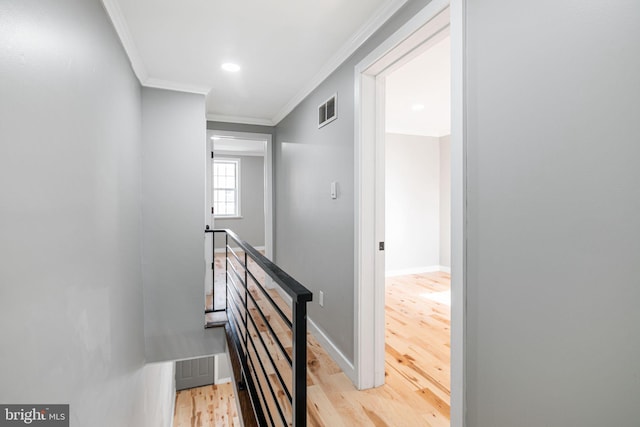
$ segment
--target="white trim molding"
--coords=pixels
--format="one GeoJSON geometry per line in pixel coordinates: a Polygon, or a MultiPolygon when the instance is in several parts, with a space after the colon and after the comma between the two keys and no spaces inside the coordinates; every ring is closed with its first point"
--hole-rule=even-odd
{"type": "Polygon", "coordinates": [[[209,92],[210,88],[176,82],[160,79],[148,77],[147,79],[143,81],[141,79],[141,84],[146,87],[177,91],[197,94],[201,94],[206,96],[209,92]]]}
{"type": "MultiPolygon", "coordinates": [[[[324,330],[317,325],[308,315],[307,318],[307,329],[314,337],[326,352],[354,384],[357,382],[357,373],[353,364],[329,337],[324,330]]],[[[274,284],[273,287],[279,295],[289,307],[292,303],[292,299],[278,284],[274,284]]]]}
{"type": "Polygon", "coordinates": [[[466,372],[465,368],[466,352],[466,274],[466,240],[467,204],[466,195],[466,159],[467,155],[466,144],[466,118],[465,114],[467,102],[465,65],[466,51],[466,0],[451,0],[450,6],[451,34],[451,159],[451,355],[450,363],[451,367],[450,422],[452,427],[464,427],[466,410],[466,372]]]}
{"type": "Polygon", "coordinates": [[[261,157],[265,157],[265,152],[259,151],[242,151],[220,150],[215,150],[214,148],[214,155],[225,156],[244,156],[261,157]]]}
{"type": "Polygon", "coordinates": [[[103,5],[112,23],[129,59],[133,70],[142,86],[183,92],[207,95],[211,88],[154,78],[150,77],[139,51],[136,45],[126,20],[117,0],[102,0],[103,5]]]}
{"type": "Polygon", "coordinates": [[[231,123],[245,124],[267,126],[272,127],[275,125],[273,121],[268,119],[262,118],[245,117],[239,116],[234,116],[214,114],[207,114],[205,118],[209,121],[213,121],[231,123]]]}
{"type": "Polygon", "coordinates": [[[465,132],[466,128],[464,112],[466,103],[464,66],[465,50],[465,0],[433,0],[356,65],[354,71],[354,166],[355,214],[354,253],[355,258],[354,283],[354,365],[356,373],[355,385],[360,389],[373,387],[384,383],[384,351],[384,255],[379,251],[377,242],[384,241],[384,226],[380,224],[384,217],[384,211],[380,212],[380,200],[384,200],[384,186],[379,185],[381,154],[379,139],[385,136],[380,131],[381,121],[380,88],[384,86],[384,77],[403,56],[424,43],[448,25],[451,33],[452,117],[451,148],[452,199],[451,214],[451,309],[451,427],[463,427],[465,418],[465,347],[465,263],[466,239],[465,232],[466,210],[465,132]],[[443,24],[441,11],[450,14],[443,24]]]}
{"type": "MultiPolygon", "coordinates": [[[[207,114],[207,120],[212,121],[269,126],[275,126],[285,117],[332,73],[350,57],[354,52],[409,0],[392,0],[382,5],[370,19],[352,35],[350,39],[332,56],[311,80],[288,101],[272,119],[212,114],[207,114]]],[[[155,78],[151,78],[138,49],[134,42],[131,32],[117,0],[102,0],[104,7],[108,14],[128,56],[134,71],[142,86],[208,95],[210,88],[191,84],[155,78]]]]}
{"type": "MultiPolygon", "coordinates": [[[[213,136],[218,136],[249,140],[265,141],[264,174],[265,196],[264,200],[265,220],[265,242],[264,249],[266,258],[273,260],[273,187],[274,183],[273,168],[273,137],[271,134],[247,132],[226,131],[213,129],[207,129],[207,141],[210,142],[213,136]]],[[[213,144],[209,144],[209,150],[213,150],[213,144]]],[[[270,280],[267,278],[267,285],[270,286],[270,280]]],[[[235,155],[242,155],[239,152],[235,155]]],[[[212,222],[215,228],[215,221],[212,222]]],[[[206,208],[209,210],[210,206],[206,208]]]]}
{"type": "Polygon", "coordinates": [[[333,360],[342,370],[352,382],[356,383],[356,371],[353,364],[332,341],[328,336],[312,319],[308,317],[307,326],[308,326],[308,330],[333,360]]]}
{"type": "Polygon", "coordinates": [[[102,0],[103,5],[112,22],[117,34],[119,37],[132,66],[133,70],[142,85],[149,77],[148,72],[142,60],[137,47],[134,41],[126,21],[117,0],[102,0]]]}
{"type": "Polygon", "coordinates": [[[354,218],[356,230],[354,244],[355,258],[354,279],[355,283],[354,296],[355,303],[354,312],[355,342],[354,364],[357,372],[356,386],[360,389],[372,388],[384,384],[384,252],[377,250],[377,242],[384,242],[384,187],[382,162],[384,161],[381,146],[384,136],[383,121],[379,118],[384,112],[384,81],[385,71],[416,47],[440,31],[442,26],[448,25],[448,19],[442,19],[442,13],[449,4],[448,0],[433,0],[357,64],[354,70],[354,113],[355,201],[354,218]]]}

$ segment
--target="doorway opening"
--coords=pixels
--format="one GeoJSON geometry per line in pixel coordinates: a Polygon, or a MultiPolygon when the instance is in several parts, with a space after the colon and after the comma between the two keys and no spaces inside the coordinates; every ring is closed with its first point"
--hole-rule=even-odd
{"type": "Polygon", "coordinates": [[[385,87],[384,132],[384,151],[385,249],[385,367],[387,382],[392,387],[430,396],[430,401],[417,411],[425,412],[436,425],[449,425],[450,415],[450,195],[450,138],[451,128],[450,105],[450,35],[447,27],[397,62],[377,77],[385,87]]]}
{"type": "MultiPolygon", "coordinates": [[[[440,337],[450,338],[450,390],[441,383],[447,383],[442,376],[434,381],[434,390],[431,394],[441,401],[450,396],[450,411],[446,414],[452,426],[462,426],[464,412],[463,349],[464,325],[464,176],[463,65],[462,3],[458,1],[434,0],[360,62],[355,68],[356,214],[355,256],[356,260],[355,348],[354,381],[360,390],[385,385],[385,346],[389,347],[385,335],[388,323],[385,318],[385,273],[402,274],[439,270],[430,290],[413,292],[416,307],[424,312],[429,303],[438,304],[444,314],[447,310],[446,301],[451,304],[450,330],[446,330],[446,320],[441,325],[440,337]],[[399,235],[413,233],[401,227],[427,227],[424,223],[412,226],[407,221],[407,209],[416,209],[415,200],[408,206],[386,210],[386,198],[391,195],[389,202],[399,207],[397,186],[410,186],[412,190],[421,189],[420,183],[410,181],[425,178],[404,176],[405,182],[397,181],[393,195],[386,193],[385,164],[385,142],[409,146],[425,135],[418,131],[410,132],[387,126],[386,113],[387,83],[393,84],[393,75],[428,51],[449,50],[451,116],[450,131],[443,129],[429,139],[428,147],[421,145],[418,149],[431,152],[431,175],[438,184],[431,184],[431,225],[432,243],[437,242],[438,250],[433,246],[430,259],[426,258],[426,243],[415,250],[423,259],[409,259],[410,248],[397,240],[399,235]],[[451,193],[440,189],[440,182],[450,164],[451,193]],[[448,204],[440,201],[440,195],[451,196],[451,215],[439,211],[448,204]],[[441,218],[450,220],[450,233],[441,233],[441,218]],[[449,265],[451,277],[450,299],[446,284],[449,265]],[[450,250],[444,249],[445,240],[450,236],[450,250]],[[450,161],[441,158],[450,148],[450,161]],[[416,133],[421,136],[408,137],[402,133],[416,133]],[[394,249],[400,249],[400,255],[392,253],[394,249]],[[441,45],[449,40],[450,48],[441,45]],[[386,256],[392,265],[386,266],[386,256]],[[388,136],[387,131],[396,132],[388,136]],[[395,222],[388,228],[389,221],[395,222]]],[[[413,113],[428,110],[427,100],[404,99],[410,110],[402,112],[396,122],[402,124],[413,113]]],[[[414,356],[405,348],[395,360],[404,359],[420,369],[414,356]]],[[[425,319],[414,330],[415,341],[425,341],[425,319]]],[[[425,175],[425,169],[415,165],[416,173],[425,175]]],[[[407,174],[408,164],[401,162],[402,172],[407,174]]],[[[446,353],[439,352],[442,363],[447,362],[446,353]]],[[[407,290],[401,283],[396,289],[407,290]]],[[[403,329],[405,335],[412,332],[403,329]]]]}
{"type": "MultiPolygon", "coordinates": [[[[267,258],[272,259],[273,245],[272,194],[273,190],[272,161],[272,136],[268,134],[211,130],[207,130],[207,152],[206,221],[208,228],[231,229],[245,241],[263,253],[267,258]]],[[[205,242],[205,258],[207,267],[205,277],[205,325],[212,326],[225,321],[226,294],[224,277],[213,279],[213,263],[223,263],[223,255],[225,251],[225,243],[219,235],[216,239],[215,233],[206,233],[205,242]]],[[[218,268],[217,271],[224,272],[224,268],[218,268]]]]}

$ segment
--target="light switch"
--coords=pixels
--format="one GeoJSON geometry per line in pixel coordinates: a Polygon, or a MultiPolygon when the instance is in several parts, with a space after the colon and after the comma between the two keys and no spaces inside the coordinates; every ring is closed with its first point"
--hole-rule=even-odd
{"type": "Polygon", "coordinates": [[[333,199],[337,199],[337,182],[331,182],[331,198],[333,199]]]}

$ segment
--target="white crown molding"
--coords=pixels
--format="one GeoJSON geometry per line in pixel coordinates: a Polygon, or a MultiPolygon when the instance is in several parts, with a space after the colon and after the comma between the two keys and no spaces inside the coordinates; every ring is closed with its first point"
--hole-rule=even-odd
{"type": "MultiPolygon", "coordinates": [[[[376,14],[351,37],[331,58],[309,82],[305,87],[301,90],[271,119],[211,114],[207,114],[207,120],[234,123],[268,126],[274,126],[285,117],[366,41],[376,31],[409,0],[392,0],[377,10],[376,14]]],[[[102,0],[103,5],[109,16],[131,63],[133,70],[142,86],[208,95],[210,88],[151,78],[136,46],[124,16],[117,0],[102,0]]]]}
{"type": "Polygon", "coordinates": [[[142,85],[149,77],[148,72],[141,58],[123,14],[117,0],[102,0],[103,5],[108,14],[126,52],[132,66],[133,70],[142,85]]]}
{"type": "Polygon", "coordinates": [[[201,94],[206,96],[211,89],[205,87],[199,86],[180,83],[161,79],[152,78],[148,78],[144,81],[141,81],[142,85],[146,87],[156,88],[190,93],[201,94]]]}
{"type": "Polygon", "coordinates": [[[309,82],[306,86],[292,97],[288,102],[272,119],[273,125],[277,124],[283,119],[333,72],[346,60],[372,35],[398,11],[408,0],[393,0],[380,7],[373,17],[369,20],[342,46],[320,70],[309,82]]]}
{"type": "Polygon", "coordinates": [[[205,87],[198,86],[163,80],[150,77],[147,69],[143,62],[139,52],[122,11],[117,0],[102,0],[103,5],[112,22],[118,36],[131,63],[133,70],[142,86],[170,90],[207,95],[210,89],[205,87]]]}
{"type": "Polygon", "coordinates": [[[247,117],[237,116],[233,116],[213,114],[207,114],[206,118],[209,121],[214,121],[232,123],[246,124],[255,125],[270,126],[270,127],[274,126],[274,122],[268,119],[247,117]]]}

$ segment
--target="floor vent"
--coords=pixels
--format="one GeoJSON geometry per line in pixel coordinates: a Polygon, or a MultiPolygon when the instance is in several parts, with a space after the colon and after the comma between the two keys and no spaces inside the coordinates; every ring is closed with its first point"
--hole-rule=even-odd
{"type": "Polygon", "coordinates": [[[337,117],[337,94],[335,94],[325,102],[318,107],[318,128],[320,128],[335,120],[337,117]]]}

